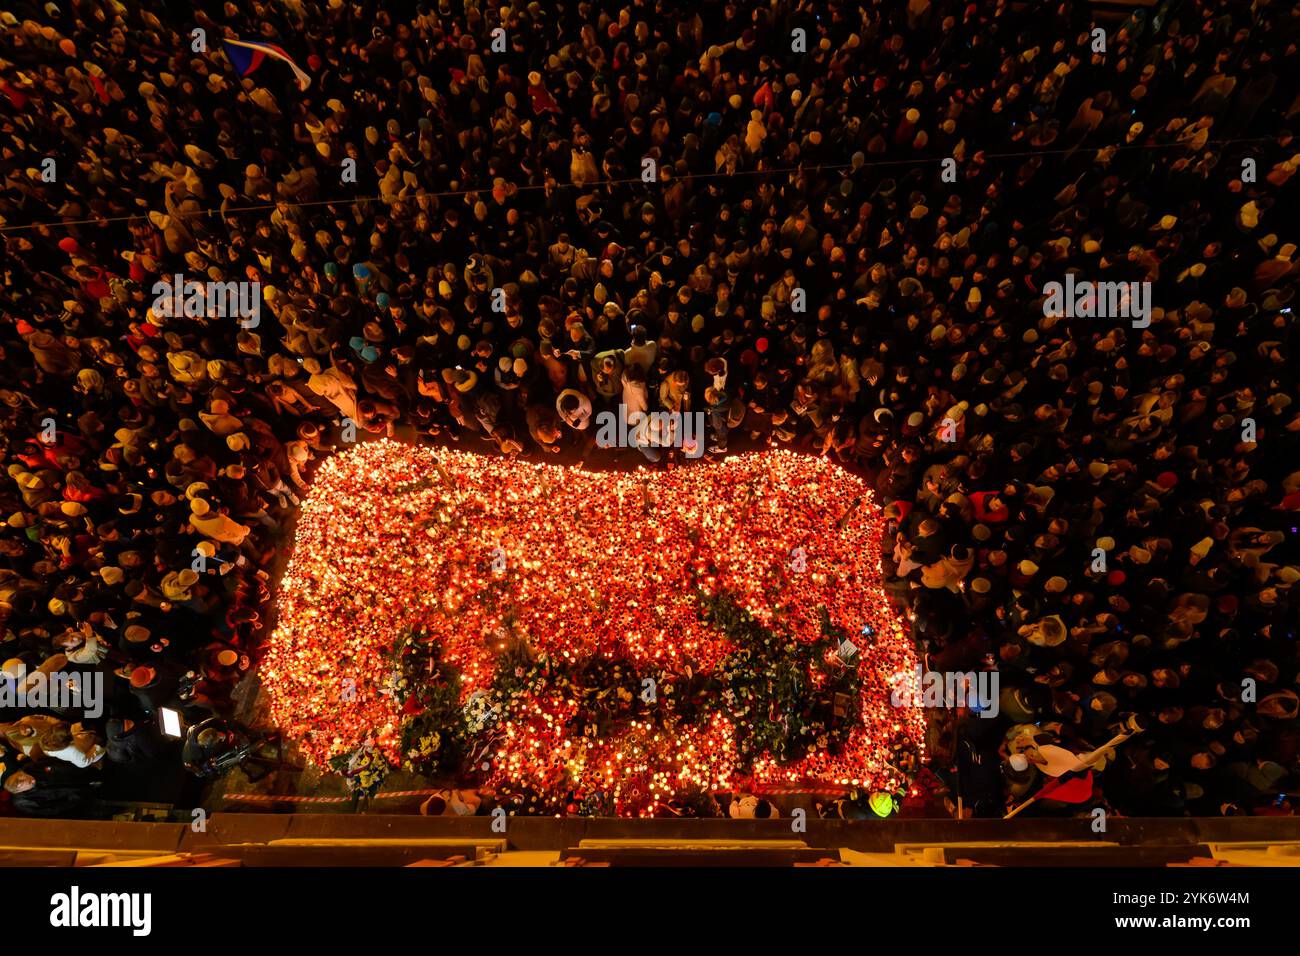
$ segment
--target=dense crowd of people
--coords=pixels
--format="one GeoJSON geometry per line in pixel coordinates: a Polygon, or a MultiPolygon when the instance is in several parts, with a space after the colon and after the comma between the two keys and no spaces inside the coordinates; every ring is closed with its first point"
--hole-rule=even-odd
{"type": "Polygon", "coordinates": [[[977,815],[998,815],[1036,788],[1035,741],[1090,751],[1132,713],[1148,728],[1113,755],[1098,799],[1128,814],[1230,813],[1275,807],[1297,772],[1300,413],[1293,370],[1294,202],[1298,12],[1287,3],[1175,0],[1096,24],[1088,3],[779,0],[750,4],[436,2],[408,15],[349,0],[154,5],[68,0],[0,13],[1,428],[7,477],[0,559],[3,676],[11,690],[53,673],[106,681],[102,716],[3,708],[3,786],[18,813],[85,813],[104,762],[148,760],[157,750],[159,708],[224,718],[267,630],[273,574],[314,463],[354,436],[389,435],[592,466],[691,467],[684,448],[600,448],[594,413],[614,409],[706,413],[707,458],[777,443],[829,457],[870,477],[891,517],[890,589],[915,611],[915,638],[931,670],[999,670],[1000,716],[937,716],[933,768],[977,815]],[[1063,316],[1043,308],[1046,283],[1084,280],[1152,283],[1151,323],[1063,316]],[[259,282],[261,318],[162,314],[155,285],[178,274],[203,282],[259,282]],[[242,79],[221,51],[223,37],[278,44],[311,78],[306,90],[273,58],[242,79]]]}

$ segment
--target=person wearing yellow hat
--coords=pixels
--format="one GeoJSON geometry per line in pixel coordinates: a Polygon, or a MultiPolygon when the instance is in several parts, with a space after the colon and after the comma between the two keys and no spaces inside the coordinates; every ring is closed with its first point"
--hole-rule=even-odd
{"type": "Polygon", "coordinates": [[[893,814],[898,809],[897,802],[891,794],[880,792],[875,792],[869,797],[868,804],[872,812],[879,818],[886,818],[893,814]]]}
{"type": "Polygon", "coordinates": [[[199,575],[191,569],[187,568],[179,572],[172,572],[164,576],[161,585],[162,593],[167,600],[179,603],[188,602],[193,596],[192,589],[199,579],[199,575]]]}

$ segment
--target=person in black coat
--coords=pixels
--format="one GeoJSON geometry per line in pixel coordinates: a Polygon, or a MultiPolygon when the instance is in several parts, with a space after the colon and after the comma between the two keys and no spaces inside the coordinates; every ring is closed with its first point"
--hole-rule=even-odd
{"type": "Polygon", "coordinates": [[[159,756],[159,746],[152,724],[140,723],[124,718],[113,718],[107,722],[105,738],[109,761],[115,764],[134,764],[149,763],[159,756]]]}
{"type": "Polygon", "coordinates": [[[11,762],[6,762],[11,769],[4,778],[3,789],[10,794],[12,807],[21,815],[43,817],[63,817],[84,816],[94,803],[93,789],[98,783],[96,770],[80,768],[66,761],[51,759],[25,761],[15,767],[11,762]]]}

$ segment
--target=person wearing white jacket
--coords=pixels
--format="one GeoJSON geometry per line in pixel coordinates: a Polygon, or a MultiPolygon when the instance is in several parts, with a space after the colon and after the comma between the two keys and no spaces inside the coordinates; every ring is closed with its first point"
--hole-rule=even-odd
{"type": "Polygon", "coordinates": [[[79,722],[69,727],[65,724],[49,728],[39,738],[40,749],[46,756],[68,762],[82,768],[87,768],[99,762],[106,753],[106,749],[99,743],[98,738],[94,733],[83,728],[79,722]]]}
{"type": "Polygon", "coordinates": [[[94,733],[82,727],[80,723],[70,725],[50,714],[30,714],[11,724],[0,724],[0,737],[15,750],[34,760],[40,759],[43,755],[69,762],[84,768],[97,763],[106,753],[94,733]]]}
{"type": "Polygon", "coordinates": [[[622,376],[622,389],[623,413],[628,423],[628,442],[651,462],[657,462],[662,454],[654,446],[655,442],[651,432],[651,421],[648,415],[649,410],[648,391],[644,373],[640,366],[633,364],[625,367],[622,376]]]}

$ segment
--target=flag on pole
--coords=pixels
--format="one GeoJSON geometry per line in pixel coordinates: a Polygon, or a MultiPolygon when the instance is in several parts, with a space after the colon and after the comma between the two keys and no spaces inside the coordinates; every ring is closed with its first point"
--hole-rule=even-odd
{"type": "Polygon", "coordinates": [[[1065,803],[1081,803],[1091,799],[1093,791],[1093,775],[1091,769],[1083,772],[1070,772],[1056,778],[1049,779],[1037,794],[1037,799],[1048,799],[1065,803]]]}
{"type": "Polygon", "coordinates": [[[294,73],[301,90],[305,91],[310,85],[311,80],[310,75],[300,69],[291,57],[280,47],[266,42],[257,41],[227,40],[222,41],[226,54],[241,76],[247,76],[256,70],[267,57],[275,58],[287,64],[294,73]]]}
{"type": "Polygon", "coordinates": [[[1101,747],[1084,755],[1077,755],[1056,745],[1043,745],[1036,748],[1040,757],[1039,768],[1049,779],[1037,793],[1008,812],[1003,819],[1010,819],[1040,799],[1048,799],[1068,803],[1081,803],[1091,800],[1093,792],[1093,769],[1102,763],[1110,748],[1117,746],[1136,734],[1143,732],[1143,727],[1130,723],[1131,728],[1116,736],[1101,747]]]}

